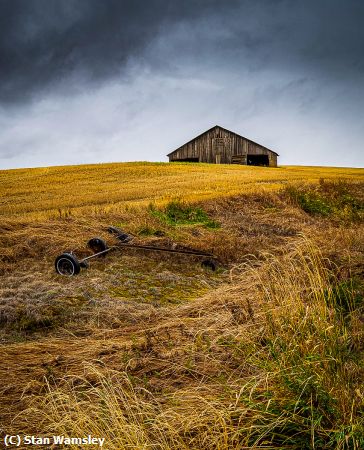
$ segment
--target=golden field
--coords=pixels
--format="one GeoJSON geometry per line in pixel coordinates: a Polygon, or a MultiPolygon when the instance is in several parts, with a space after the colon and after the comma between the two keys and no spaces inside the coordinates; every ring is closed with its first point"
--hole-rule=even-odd
{"type": "Polygon", "coordinates": [[[30,220],[54,218],[70,214],[99,214],[123,210],[129,205],[145,205],[152,201],[168,202],[171,198],[182,197],[187,200],[197,201],[216,197],[268,190],[279,190],[284,183],[304,182],[317,182],[320,178],[364,180],[364,169],[289,166],[269,169],[249,166],[197,164],[187,163],[121,163],[109,164],[23,169],[0,171],[0,215],[6,219],[26,218],[30,220]]]}
{"type": "MultiPolygon", "coordinates": [[[[108,450],[137,449],[229,450],[234,449],[318,449],[359,450],[364,448],[364,219],[364,169],[309,167],[268,168],[201,164],[125,163],[0,171],[0,434],[86,436],[102,437],[108,450]],[[83,257],[90,254],[85,242],[95,235],[115,243],[105,229],[112,224],[133,235],[136,243],[171,247],[178,245],[213,253],[221,264],[215,273],[201,267],[199,258],[130,250],[115,252],[94,262],[76,277],[61,277],[54,272],[54,257],[66,250],[83,257]]],[[[83,450],[81,443],[63,447],[83,450]]]]}

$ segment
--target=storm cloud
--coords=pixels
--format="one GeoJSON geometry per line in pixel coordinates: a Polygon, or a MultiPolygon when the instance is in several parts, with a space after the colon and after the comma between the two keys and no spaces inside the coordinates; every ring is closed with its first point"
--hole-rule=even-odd
{"type": "Polygon", "coordinates": [[[364,3],[360,1],[308,0],[303,2],[288,0],[195,1],[55,0],[1,0],[0,8],[0,168],[131,160],[165,160],[165,154],[207,128],[218,124],[263,144],[281,154],[280,163],[363,166],[362,140],[364,132],[363,108],[364,104],[364,3]]]}

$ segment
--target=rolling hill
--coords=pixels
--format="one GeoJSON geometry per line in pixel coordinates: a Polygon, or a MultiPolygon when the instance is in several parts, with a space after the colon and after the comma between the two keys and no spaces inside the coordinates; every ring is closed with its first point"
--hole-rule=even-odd
{"type": "MultiPolygon", "coordinates": [[[[0,280],[0,363],[1,429],[4,434],[83,437],[90,435],[104,439],[106,449],[240,449],[244,448],[319,449],[359,449],[364,447],[364,346],[363,272],[364,262],[364,169],[309,167],[268,168],[201,164],[126,163],[0,171],[0,280]],[[133,235],[135,243],[173,248],[190,248],[213,253],[220,264],[215,272],[201,266],[199,257],[124,249],[92,262],[88,269],[73,277],[61,277],[54,272],[54,258],[64,251],[73,251],[80,257],[90,255],[86,240],[96,235],[111,244],[118,242],[106,231],[111,224],[133,235]]],[[[77,442],[66,448],[82,448],[77,442]]]]}

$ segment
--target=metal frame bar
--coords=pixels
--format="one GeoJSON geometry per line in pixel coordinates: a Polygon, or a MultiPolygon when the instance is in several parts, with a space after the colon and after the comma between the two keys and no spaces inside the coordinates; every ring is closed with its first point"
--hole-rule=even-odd
{"type": "Polygon", "coordinates": [[[158,251],[165,252],[182,254],[186,254],[198,256],[211,257],[215,257],[212,254],[198,251],[190,250],[185,250],[171,249],[160,247],[156,247],[143,245],[133,244],[122,244],[122,243],[118,245],[110,247],[102,251],[86,257],[79,261],[81,263],[96,257],[100,256],[109,252],[115,249],[125,248],[140,249],[152,251],[158,251]]]}

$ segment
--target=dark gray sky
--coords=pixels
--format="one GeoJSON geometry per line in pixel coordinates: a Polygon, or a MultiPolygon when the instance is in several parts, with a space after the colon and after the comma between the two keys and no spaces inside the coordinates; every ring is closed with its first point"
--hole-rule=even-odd
{"type": "Polygon", "coordinates": [[[7,168],[134,160],[164,161],[166,154],[206,129],[218,124],[279,152],[281,164],[351,166],[364,167],[364,0],[182,0],[0,0],[0,168],[7,168]]]}

